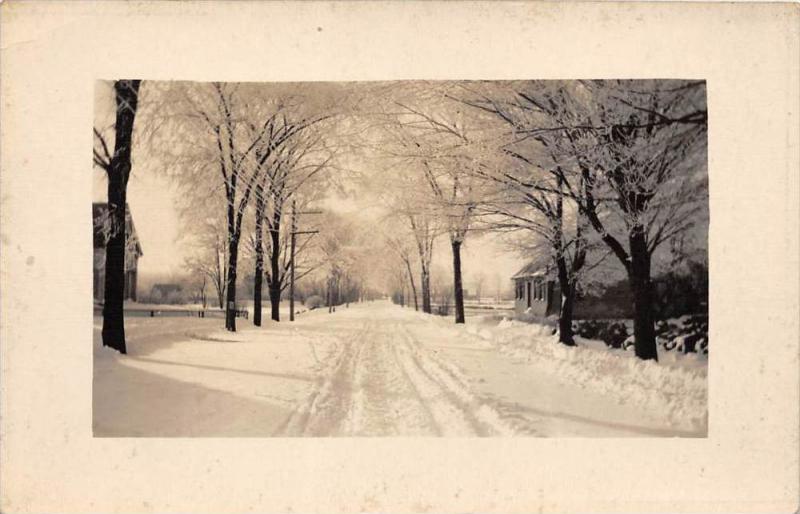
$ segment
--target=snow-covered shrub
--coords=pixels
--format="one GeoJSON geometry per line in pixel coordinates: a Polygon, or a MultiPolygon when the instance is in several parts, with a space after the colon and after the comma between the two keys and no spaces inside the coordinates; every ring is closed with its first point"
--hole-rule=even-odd
{"type": "Polygon", "coordinates": [[[305,299],[304,304],[309,310],[313,310],[323,305],[323,298],[318,295],[312,295],[305,299]]]}
{"type": "Polygon", "coordinates": [[[705,338],[700,334],[696,333],[691,333],[678,336],[675,340],[675,351],[682,353],[688,353],[696,351],[696,343],[705,338]]]}
{"type": "Polygon", "coordinates": [[[632,350],[634,346],[635,340],[634,336],[632,335],[630,336],[629,336],[623,341],[622,345],[622,349],[627,351],[628,350],[632,350]]]}
{"type": "Polygon", "coordinates": [[[627,328],[623,322],[609,322],[601,327],[598,334],[599,338],[605,342],[607,346],[614,348],[621,348],[628,336],[628,332],[627,328]]]}
{"type": "Polygon", "coordinates": [[[597,322],[593,320],[587,320],[579,323],[579,326],[577,330],[578,335],[585,338],[590,339],[594,339],[598,337],[599,328],[597,322]]]}
{"type": "Polygon", "coordinates": [[[707,353],[708,341],[708,320],[707,316],[701,315],[688,315],[678,318],[657,322],[656,327],[657,341],[662,348],[668,351],[676,351],[682,353],[690,353],[694,352],[707,353]],[[698,345],[703,342],[702,348],[698,345]]]}
{"type": "Polygon", "coordinates": [[[660,335],[659,334],[656,338],[657,344],[661,346],[664,350],[670,351],[674,349],[676,345],[675,339],[660,335]]]}
{"type": "MultiPolygon", "coordinates": [[[[704,315],[688,315],[668,320],[660,320],[655,323],[655,329],[657,344],[666,351],[671,351],[675,350],[682,353],[707,353],[708,345],[708,318],[704,315]],[[702,340],[703,346],[698,346],[702,340]]],[[[616,349],[629,349],[632,344],[633,328],[631,320],[577,320],[573,322],[573,332],[577,335],[586,339],[602,340],[609,347],[616,349]]]]}

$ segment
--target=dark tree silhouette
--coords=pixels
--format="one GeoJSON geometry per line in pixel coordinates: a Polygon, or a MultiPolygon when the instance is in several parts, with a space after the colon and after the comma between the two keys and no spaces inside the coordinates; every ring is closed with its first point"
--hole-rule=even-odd
{"type": "Polygon", "coordinates": [[[123,305],[124,297],[124,273],[126,242],[126,199],[127,185],[131,170],[131,151],[135,116],[137,109],[140,80],[118,80],[114,84],[116,111],[114,153],[110,154],[107,143],[98,130],[94,129],[95,137],[94,163],[106,171],[108,180],[108,237],[106,246],[105,285],[102,336],[103,344],[126,354],[123,305]]]}

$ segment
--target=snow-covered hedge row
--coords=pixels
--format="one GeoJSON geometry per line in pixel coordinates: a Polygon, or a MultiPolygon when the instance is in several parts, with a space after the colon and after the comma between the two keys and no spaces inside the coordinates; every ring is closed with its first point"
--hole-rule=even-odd
{"type": "Polygon", "coordinates": [[[578,347],[568,347],[559,343],[550,326],[503,320],[497,326],[490,328],[469,327],[467,331],[506,354],[525,360],[545,373],[577,386],[609,395],[621,403],[631,403],[655,412],[661,412],[673,426],[691,430],[707,425],[707,369],[704,356],[696,354],[680,355],[659,349],[659,362],[638,360],[629,352],[607,348],[603,342],[578,338],[578,347]]]}
{"type": "MultiPolygon", "coordinates": [[[[696,352],[708,354],[708,316],[684,316],[680,318],[658,321],[655,327],[658,343],[663,351],[676,351],[682,353],[696,352]]],[[[591,320],[577,320],[573,322],[573,333],[587,339],[596,339],[604,341],[606,345],[613,348],[632,349],[634,340],[633,333],[633,322],[629,320],[591,320]]]]}

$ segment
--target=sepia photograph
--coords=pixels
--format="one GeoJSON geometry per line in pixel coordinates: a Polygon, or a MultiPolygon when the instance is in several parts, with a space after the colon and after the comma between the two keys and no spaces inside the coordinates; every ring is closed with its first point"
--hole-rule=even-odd
{"type": "Polygon", "coordinates": [[[418,436],[469,437],[706,437],[708,426],[708,196],[706,83],[702,79],[316,82],[200,82],[121,79],[95,82],[92,215],[94,328],[92,426],[94,437],[357,437],[418,436]]]}
{"type": "Polygon", "coordinates": [[[800,7],[790,3],[611,1],[431,1],[0,0],[0,512],[5,513],[552,513],[793,513],[800,507],[800,7]]]}

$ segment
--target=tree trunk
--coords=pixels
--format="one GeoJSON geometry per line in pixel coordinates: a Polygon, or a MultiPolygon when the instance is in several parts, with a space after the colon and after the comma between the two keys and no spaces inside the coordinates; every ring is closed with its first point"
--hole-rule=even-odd
{"type": "Polygon", "coordinates": [[[336,312],[336,308],[339,304],[340,293],[339,288],[340,283],[338,277],[336,277],[333,282],[332,295],[332,308],[333,312],[336,312]]]}
{"type": "Polygon", "coordinates": [[[432,310],[431,305],[430,282],[430,277],[428,269],[423,265],[421,275],[421,288],[423,308],[423,312],[431,314],[432,310]]]}
{"type": "Polygon", "coordinates": [[[221,310],[225,309],[224,303],[226,291],[225,289],[226,271],[224,268],[225,258],[220,258],[220,249],[224,249],[224,247],[218,239],[216,239],[214,248],[215,252],[215,272],[214,283],[216,291],[218,303],[221,310]]]}
{"type": "Polygon", "coordinates": [[[230,236],[229,251],[229,260],[226,292],[227,290],[226,319],[226,329],[230,331],[236,331],[236,292],[237,270],[238,246],[238,234],[234,234],[230,236]]]}
{"type": "Polygon", "coordinates": [[[262,257],[257,255],[256,260],[254,282],[253,324],[256,326],[261,326],[262,310],[263,266],[262,257]]]}
{"type": "Polygon", "coordinates": [[[271,307],[271,319],[275,321],[280,321],[280,314],[279,310],[281,297],[281,290],[280,285],[276,286],[274,282],[270,283],[269,292],[271,307]]]}
{"type": "Polygon", "coordinates": [[[220,309],[224,309],[224,291],[222,286],[216,286],[217,299],[219,306],[220,309]]]}
{"type": "Polygon", "coordinates": [[[281,215],[280,210],[281,206],[276,205],[272,223],[270,229],[271,247],[270,256],[270,268],[269,293],[271,305],[271,319],[275,321],[280,321],[280,300],[283,278],[281,275],[280,250],[280,233],[281,215]]]}
{"type": "Polygon", "coordinates": [[[297,229],[296,214],[296,204],[294,199],[292,202],[292,215],[290,229],[290,285],[289,299],[290,305],[290,321],[295,321],[295,279],[296,275],[295,270],[296,233],[297,229]]]}
{"type": "Polygon", "coordinates": [[[254,287],[253,322],[255,326],[261,326],[262,310],[263,263],[263,217],[264,203],[259,192],[257,196],[255,227],[255,264],[254,287]]]}
{"type": "Polygon", "coordinates": [[[575,346],[574,336],[572,329],[572,325],[575,295],[575,281],[570,278],[565,257],[561,256],[556,259],[558,274],[559,286],[561,293],[561,301],[559,313],[559,342],[568,346],[575,346]]]}
{"type": "Polygon", "coordinates": [[[110,236],[107,241],[105,259],[105,278],[102,337],[103,345],[113,348],[123,354],[126,354],[126,347],[123,304],[124,300],[124,283],[125,241],[126,237],[125,208],[126,197],[125,190],[120,177],[116,174],[110,174],[108,182],[108,212],[110,228],[110,236]]]}
{"type": "Polygon", "coordinates": [[[629,271],[629,280],[633,295],[635,351],[637,357],[644,360],[658,360],[654,326],[652,284],[650,274],[650,256],[643,227],[635,226],[630,231],[629,238],[631,257],[631,263],[629,271]]]}
{"type": "Polygon", "coordinates": [[[461,247],[461,241],[453,240],[451,244],[452,248],[453,258],[454,282],[455,316],[455,324],[461,324],[465,323],[463,292],[462,282],[461,261],[460,251],[461,247]]]}
{"type": "Polygon", "coordinates": [[[559,319],[559,342],[568,346],[575,346],[574,336],[572,326],[575,298],[575,289],[574,284],[570,284],[566,292],[562,291],[561,296],[561,303],[559,319]]]}
{"type": "Polygon", "coordinates": [[[103,345],[116,349],[123,354],[127,352],[125,336],[123,303],[124,299],[126,230],[126,190],[131,168],[131,153],[134,124],[138,102],[139,80],[119,80],[114,84],[116,107],[115,134],[115,147],[108,171],[108,211],[111,234],[106,246],[105,282],[102,337],[103,345]]]}
{"type": "Polygon", "coordinates": [[[567,255],[564,248],[563,220],[563,188],[564,178],[560,171],[557,176],[559,193],[556,203],[554,234],[554,242],[555,258],[561,296],[561,302],[559,312],[559,342],[568,346],[575,346],[574,335],[572,329],[572,325],[578,273],[585,263],[586,252],[582,237],[582,219],[579,212],[576,217],[576,233],[574,241],[574,253],[571,264],[572,269],[568,268],[567,255]]]}
{"type": "Polygon", "coordinates": [[[412,292],[414,301],[414,305],[415,311],[419,311],[419,307],[418,303],[416,285],[413,277],[413,273],[411,269],[411,265],[409,260],[405,260],[407,271],[412,292]]]}

